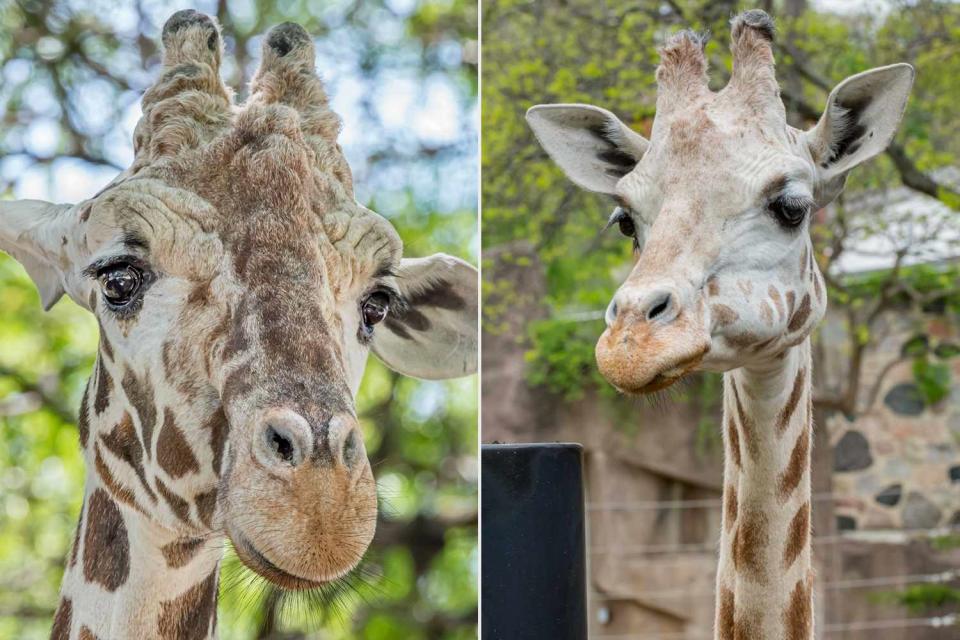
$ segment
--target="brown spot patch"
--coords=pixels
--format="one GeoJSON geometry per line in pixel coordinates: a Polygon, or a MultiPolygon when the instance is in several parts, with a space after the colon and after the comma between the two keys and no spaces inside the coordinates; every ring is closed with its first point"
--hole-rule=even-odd
{"type": "Polygon", "coordinates": [[[102,323],[99,323],[100,348],[100,352],[112,361],[114,358],[114,353],[110,342],[103,327],[102,323]]]}
{"type": "Polygon", "coordinates": [[[810,429],[808,424],[803,429],[797,439],[786,467],[779,477],[778,487],[781,500],[786,499],[799,485],[809,464],[810,429]]]}
{"type": "Polygon", "coordinates": [[[769,543],[769,525],[766,515],[758,509],[748,506],[744,509],[741,504],[739,519],[736,532],[733,541],[733,556],[736,569],[758,582],[766,582],[766,568],[763,563],[763,550],[769,543]]]}
{"type": "Polygon", "coordinates": [[[142,460],[143,450],[137,436],[130,413],[125,413],[121,419],[109,433],[101,435],[101,439],[108,450],[131,467],[136,474],[142,486],[152,501],[156,501],[156,494],[147,482],[142,460]]]}
{"type": "Polygon", "coordinates": [[[718,296],[720,292],[719,282],[715,276],[711,276],[707,283],[707,287],[708,295],[712,297],[718,296]]]}
{"type": "Polygon", "coordinates": [[[724,495],[724,511],[725,527],[728,532],[736,522],[738,511],[738,498],[736,486],[731,485],[726,485],[724,495]]]}
{"type": "Polygon", "coordinates": [[[807,640],[811,637],[812,629],[812,613],[811,586],[809,578],[799,580],[791,594],[789,605],[782,615],[785,627],[785,640],[807,640]]]}
{"type": "Polygon", "coordinates": [[[724,327],[734,323],[739,317],[736,311],[726,305],[720,303],[711,304],[711,312],[716,320],[718,327],[724,327]]]}
{"type": "Polygon", "coordinates": [[[787,316],[792,317],[794,312],[795,306],[795,292],[791,290],[786,293],[786,298],[787,316]]]}
{"type": "Polygon", "coordinates": [[[216,615],[217,579],[217,572],[215,569],[205,580],[191,587],[175,599],[161,603],[158,621],[158,631],[162,640],[202,640],[206,638],[216,615]]]}
{"type": "Polygon", "coordinates": [[[85,507],[85,501],[81,506],[81,510],[76,529],[70,556],[69,565],[72,569],[76,564],[78,551],[80,546],[81,532],[84,520],[83,515],[85,507]]]}
{"type": "Polygon", "coordinates": [[[79,636],[79,640],[98,640],[97,636],[86,626],[82,626],[80,630],[79,636]]]}
{"type": "Polygon", "coordinates": [[[729,450],[729,454],[737,467],[740,468],[742,464],[739,436],[739,432],[734,419],[732,415],[728,415],[726,420],[727,428],[727,439],[729,450]]]}
{"type": "Polygon", "coordinates": [[[784,317],[784,311],[783,302],[780,294],[778,290],[774,285],[770,285],[768,289],[768,294],[776,309],[780,318],[784,317]]]}
{"type": "Polygon", "coordinates": [[[792,316],[788,325],[788,331],[795,332],[804,326],[811,313],[811,300],[809,294],[805,294],[796,312],[792,316]]]}
{"type": "Polygon", "coordinates": [[[212,452],[212,464],[214,473],[219,476],[221,468],[223,453],[229,428],[229,424],[224,411],[222,407],[212,413],[205,423],[203,427],[209,430],[210,444],[212,452]]]}
{"type": "Polygon", "coordinates": [[[95,468],[103,484],[114,498],[140,511],[145,513],[143,509],[137,504],[132,490],[118,481],[113,475],[103,458],[99,444],[94,443],[95,463],[95,468]]]}
{"type": "Polygon", "coordinates": [[[778,433],[782,434],[787,429],[803,393],[806,370],[805,368],[801,368],[796,375],[792,389],[785,405],[778,414],[777,425],[778,433]]]}
{"type": "Polygon", "coordinates": [[[755,611],[737,611],[734,625],[734,640],[765,640],[761,630],[762,626],[763,615],[759,612],[755,611]]]}
{"type": "Polygon", "coordinates": [[[69,640],[72,620],[72,601],[68,598],[62,598],[59,603],[55,614],[51,634],[51,640],[69,640]]]}
{"type": "Polygon", "coordinates": [[[739,280],[737,284],[741,292],[746,296],[750,296],[753,291],[753,283],[748,280],[739,280]]]}
{"type": "Polygon", "coordinates": [[[761,302],[760,311],[761,317],[765,323],[770,327],[773,323],[773,310],[769,303],[765,300],[761,302]]]}
{"type": "Polygon", "coordinates": [[[717,625],[718,640],[735,640],[735,608],[734,593],[729,589],[721,586],[718,606],[717,625]]]}
{"type": "Polygon", "coordinates": [[[212,520],[216,505],[217,495],[217,489],[214,488],[209,491],[197,494],[194,499],[197,509],[198,516],[203,525],[208,528],[212,528],[212,520]]]}
{"type": "Polygon", "coordinates": [[[88,441],[90,428],[89,415],[89,400],[90,380],[88,380],[79,408],[77,424],[81,447],[85,449],[88,441]]]}
{"type": "Polygon", "coordinates": [[[807,545],[809,540],[810,526],[810,503],[806,502],[800,507],[789,525],[787,535],[787,541],[784,549],[783,562],[784,569],[788,569],[793,563],[807,545]]]}
{"type": "Polygon", "coordinates": [[[195,306],[201,306],[206,304],[212,296],[212,279],[207,280],[199,283],[189,293],[186,301],[188,305],[195,306]]]}
{"type": "Polygon", "coordinates": [[[813,281],[815,293],[818,302],[822,302],[822,298],[823,294],[822,289],[821,278],[819,274],[813,274],[813,281]]]}
{"type": "Polygon", "coordinates": [[[745,412],[736,384],[732,384],[736,408],[740,426],[742,439],[752,460],[756,460],[759,453],[759,448],[757,440],[755,436],[755,426],[753,418],[745,412]]]}
{"type": "Polygon", "coordinates": [[[186,538],[169,543],[160,548],[168,566],[172,568],[179,568],[184,566],[192,560],[203,546],[205,541],[201,538],[186,538]]]}
{"type": "Polygon", "coordinates": [[[120,509],[105,490],[98,488],[91,495],[88,510],[83,555],[84,577],[89,582],[96,582],[108,591],[114,591],[126,582],[129,572],[129,542],[126,527],[120,509]]]}
{"type": "Polygon", "coordinates": [[[104,412],[108,406],[113,385],[113,380],[101,356],[97,362],[97,375],[96,392],[94,402],[94,407],[95,411],[98,416],[104,412]]]}
{"type": "Polygon", "coordinates": [[[182,431],[176,424],[173,412],[169,407],[164,410],[164,422],[159,434],[157,444],[157,461],[161,468],[173,478],[179,478],[191,472],[196,473],[200,470],[199,464],[190,446],[187,442],[182,431]]]}
{"type": "Polygon", "coordinates": [[[160,494],[167,503],[173,513],[182,521],[188,524],[192,524],[189,518],[190,506],[188,502],[168,488],[158,477],[156,480],[157,488],[160,494]]]}
{"type": "Polygon", "coordinates": [[[805,277],[809,264],[809,251],[808,246],[804,245],[800,261],[800,272],[801,278],[805,277]]]}
{"type": "Polygon", "coordinates": [[[152,387],[148,376],[141,382],[130,369],[126,369],[122,382],[123,389],[134,409],[140,422],[143,447],[147,460],[151,458],[152,435],[156,422],[156,409],[152,387]]]}

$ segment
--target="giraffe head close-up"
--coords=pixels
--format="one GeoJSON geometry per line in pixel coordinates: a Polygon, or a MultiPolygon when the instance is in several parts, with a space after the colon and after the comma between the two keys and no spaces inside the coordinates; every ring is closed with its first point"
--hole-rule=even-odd
{"type": "MultiPolygon", "coordinates": [[[[80,411],[80,437],[88,467],[85,506],[65,581],[89,586],[73,592],[74,601],[120,593],[129,580],[141,599],[150,582],[139,578],[162,556],[170,572],[188,566],[192,556],[210,553],[207,541],[228,535],[244,563],[273,583],[289,589],[309,588],[336,580],[356,566],[373,538],[377,516],[376,487],[356,417],[355,400],[369,352],[400,373],[431,380],[473,374],[477,365],[477,270],[461,260],[440,254],[424,258],[402,258],[403,244],[390,222],[355,202],[350,169],[336,140],[341,127],[316,72],[313,40],[301,26],[286,22],[263,36],[262,58],[245,103],[238,106],[219,76],[223,43],[218,26],[208,16],[189,10],[175,13],[163,26],[163,70],[143,98],[143,114],[135,130],[133,165],[93,198],[72,206],[30,201],[0,203],[0,247],[23,263],[49,309],[64,293],[97,316],[101,350],[80,411]]],[[[126,614],[130,626],[118,628],[117,615],[100,619],[100,637],[132,637],[146,608],[156,607],[162,624],[183,625],[158,592],[126,614]]],[[[147,638],[157,630],[143,621],[147,638]]]]}
{"type": "Polygon", "coordinates": [[[607,328],[595,348],[599,369],[605,378],[624,393],[649,393],[667,387],[694,370],[725,371],[769,361],[806,339],[826,311],[826,289],[811,247],[809,228],[813,214],[839,195],[850,169],[880,153],[892,139],[904,110],[915,74],[911,65],[897,64],[860,73],[841,82],[831,93],[819,122],[806,132],[788,125],[775,74],[773,50],[774,22],[762,11],[747,11],[732,22],[733,67],[728,84],[718,92],[709,89],[705,37],[686,30],[670,38],[661,49],[656,110],[649,139],[635,132],[611,113],[596,106],[576,104],[539,105],[531,108],[526,117],[542,146],[573,182],[588,190],[612,196],[618,204],[610,220],[635,245],[636,263],[606,309],[607,328]]]}

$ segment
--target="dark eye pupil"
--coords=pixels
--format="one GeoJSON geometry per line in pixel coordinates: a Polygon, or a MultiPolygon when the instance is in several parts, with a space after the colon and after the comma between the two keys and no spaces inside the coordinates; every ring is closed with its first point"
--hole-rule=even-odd
{"type": "Polygon", "coordinates": [[[635,226],[632,220],[625,212],[619,219],[618,222],[619,230],[624,236],[631,237],[635,237],[635,226]]]}
{"type": "Polygon", "coordinates": [[[140,287],[141,279],[140,272],[129,266],[123,266],[104,272],[99,279],[104,295],[110,301],[116,303],[124,303],[132,297],[140,287]]]}
{"type": "Polygon", "coordinates": [[[804,204],[791,201],[790,199],[781,197],[773,201],[770,205],[770,209],[779,224],[788,228],[794,228],[800,225],[806,216],[808,209],[804,204]]]}
{"type": "Polygon", "coordinates": [[[381,293],[374,293],[363,303],[362,308],[363,324],[369,327],[379,323],[386,317],[389,307],[389,301],[386,295],[381,293]]]}

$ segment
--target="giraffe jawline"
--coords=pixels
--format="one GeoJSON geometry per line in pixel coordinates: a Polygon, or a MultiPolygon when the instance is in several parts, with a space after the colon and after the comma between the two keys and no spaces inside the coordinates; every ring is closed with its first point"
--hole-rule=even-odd
{"type": "Polygon", "coordinates": [[[238,555],[246,566],[275,585],[291,590],[304,590],[322,587],[325,583],[311,580],[290,574],[274,564],[262,554],[242,535],[230,536],[238,555]]]}

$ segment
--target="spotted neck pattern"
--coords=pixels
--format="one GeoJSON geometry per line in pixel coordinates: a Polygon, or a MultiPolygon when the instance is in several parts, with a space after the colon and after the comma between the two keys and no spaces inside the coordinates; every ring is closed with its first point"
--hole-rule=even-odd
{"type": "Polygon", "coordinates": [[[716,636],[717,640],[813,640],[811,535],[810,456],[812,433],[810,341],[809,337],[766,368],[740,368],[724,375],[724,442],[725,452],[722,531],[717,582],[716,636]]]}
{"type": "Polygon", "coordinates": [[[96,367],[83,399],[78,423],[87,469],[83,507],[66,568],[51,638],[55,640],[85,640],[140,637],[168,640],[199,640],[216,637],[216,598],[223,536],[215,530],[217,484],[228,425],[221,409],[213,408],[205,415],[196,415],[203,403],[173,403],[161,406],[158,399],[178,397],[115,361],[108,341],[102,336],[96,367]],[[181,426],[195,420],[208,438],[189,443],[181,426]]]}

